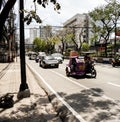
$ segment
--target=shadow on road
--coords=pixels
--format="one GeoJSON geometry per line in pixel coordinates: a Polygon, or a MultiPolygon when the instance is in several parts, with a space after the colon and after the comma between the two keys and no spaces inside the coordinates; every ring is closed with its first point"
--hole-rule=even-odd
{"type": "Polygon", "coordinates": [[[63,93],[59,93],[60,95],[60,96],[64,97],[65,101],[79,113],[81,114],[84,119],[90,122],[95,122],[106,121],[104,122],[112,120],[114,121],[116,118],[119,122],[120,118],[120,109],[117,104],[117,103],[114,102],[108,99],[105,99],[102,97],[104,94],[103,90],[99,88],[93,88],[89,89],[83,90],[79,93],[68,95],[67,95],[63,93]]]}

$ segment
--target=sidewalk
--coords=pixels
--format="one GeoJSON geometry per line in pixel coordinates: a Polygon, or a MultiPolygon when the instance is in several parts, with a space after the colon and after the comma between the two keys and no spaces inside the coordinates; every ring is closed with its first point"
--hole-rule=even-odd
{"type": "Polygon", "coordinates": [[[21,81],[20,78],[21,78],[20,73],[20,63],[18,59],[17,62],[14,62],[10,64],[6,63],[0,63],[0,96],[5,95],[3,94],[9,93],[14,95],[13,99],[14,101],[14,106],[10,108],[6,109],[0,108],[0,122],[61,122],[61,121],[57,115],[51,103],[49,102],[48,97],[45,92],[36,82],[34,77],[28,68],[26,66],[26,71],[27,83],[29,87],[31,95],[30,97],[19,100],[18,101],[17,96],[19,89],[21,81]]]}

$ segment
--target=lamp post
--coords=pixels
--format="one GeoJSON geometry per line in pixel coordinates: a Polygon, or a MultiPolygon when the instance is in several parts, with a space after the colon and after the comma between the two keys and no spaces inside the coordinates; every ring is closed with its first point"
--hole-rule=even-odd
{"type": "Polygon", "coordinates": [[[26,82],[26,73],[25,58],[25,44],[24,39],[25,41],[24,36],[24,19],[23,21],[24,17],[24,10],[23,12],[24,8],[24,0],[19,0],[19,3],[20,7],[19,5],[20,15],[20,59],[21,73],[21,82],[19,91],[18,96],[18,98],[27,97],[31,96],[30,95],[29,89],[28,88],[28,84],[26,82]]]}

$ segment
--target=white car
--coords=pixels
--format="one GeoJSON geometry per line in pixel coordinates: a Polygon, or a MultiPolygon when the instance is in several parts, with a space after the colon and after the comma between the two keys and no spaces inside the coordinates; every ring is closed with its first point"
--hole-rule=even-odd
{"type": "Polygon", "coordinates": [[[64,59],[62,54],[60,53],[55,53],[51,54],[53,57],[59,61],[59,63],[63,63],[63,61],[64,59]]]}

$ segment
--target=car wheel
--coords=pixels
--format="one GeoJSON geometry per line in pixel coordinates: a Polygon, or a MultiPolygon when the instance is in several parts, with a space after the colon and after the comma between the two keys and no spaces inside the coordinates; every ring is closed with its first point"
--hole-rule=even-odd
{"type": "Polygon", "coordinates": [[[56,65],[56,68],[59,68],[59,65],[56,65]]]}
{"type": "Polygon", "coordinates": [[[115,67],[115,63],[112,63],[112,66],[115,67]]]}
{"type": "Polygon", "coordinates": [[[42,67],[45,68],[46,68],[46,67],[45,63],[42,63],[42,67]]]}

